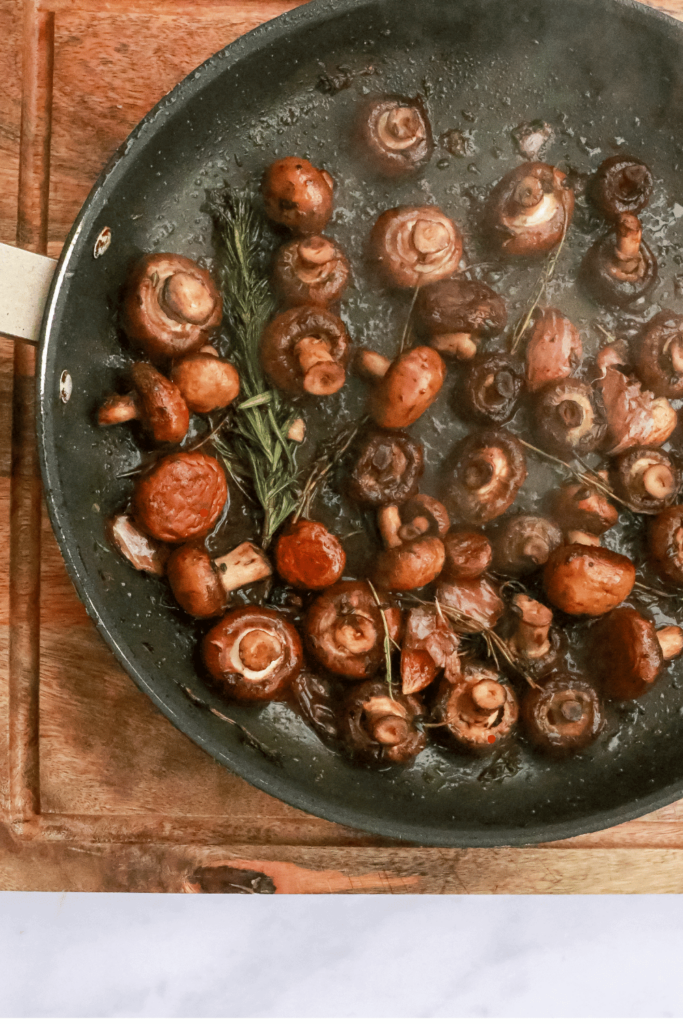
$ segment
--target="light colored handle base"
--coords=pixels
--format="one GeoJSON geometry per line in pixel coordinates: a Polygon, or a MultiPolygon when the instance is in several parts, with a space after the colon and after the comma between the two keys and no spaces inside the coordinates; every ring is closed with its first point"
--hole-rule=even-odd
{"type": "Polygon", "coordinates": [[[57,263],[54,259],[6,244],[0,243],[0,333],[14,338],[18,338],[35,344],[39,338],[42,317],[50,286],[57,263]]]}

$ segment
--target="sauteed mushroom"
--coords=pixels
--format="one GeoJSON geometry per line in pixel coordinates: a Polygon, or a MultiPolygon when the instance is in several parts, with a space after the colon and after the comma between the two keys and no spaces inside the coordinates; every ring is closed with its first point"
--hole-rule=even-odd
{"type": "Polygon", "coordinates": [[[521,716],[527,733],[533,745],[546,754],[556,757],[563,757],[582,750],[596,739],[606,722],[597,693],[587,681],[575,673],[561,672],[542,680],[539,688],[528,690],[521,705],[521,716]]]}
{"type": "Polygon", "coordinates": [[[623,213],[639,214],[649,202],[653,189],[653,177],[648,167],[641,161],[629,156],[617,155],[603,160],[591,182],[590,195],[593,202],[607,218],[616,219],[623,213]]]}
{"type": "Polygon", "coordinates": [[[424,747],[426,743],[425,733],[417,728],[416,720],[424,714],[424,709],[416,697],[399,693],[389,696],[386,681],[372,680],[354,686],[349,692],[341,712],[341,735],[351,756],[366,761],[378,761],[385,760],[399,764],[410,762],[424,747]]]}
{"type": "Polygon", "coordinates": [[[435,679],[440,670],[444,670],[446,679],[453,683],[457,681],[460,669],[460,662],[458,651],[460,640],[458,636],[451,628],[445,618],[441,616],[431,607],[420,606],[411,610],[408,615],[401,651],[401,681],[403,694],[410,694],[423,690],[435,679]]]}
{"type": "Polygon", "coordinates": [[[574,194],[564,173],[551,165],[539,162],[527,162],[509,172],[495,186],[488,200],[486,217],[489,233],[495,245],[505,255],[532,256],[549,251],[559,243],[572,218],[574,206],[574,194]]]}
{"type": "Polygon", "coordinates": [[[617,523],[619,515],[618,511],[610,501],[597,488],[579,483],[575,484],[566,484],[555,493],[552,503],[552,516],[566,531],[582,531],[599,536],[617,523]]]}
{"type": "Polygon", "coordinates": [[[556,523],[543,516],[519,514],[498,523],[493,539],[493,567],[495,571],[505,575],[517,577],[529,574],[545,564],[552,551],[562,543],[562,534],[556,523]]]}
{"type": "Polygon", "coordinates": [[[562,458],[569,458],[575,455],[581,456],[599,447],[605,435],[607,427],[605,418],[595,393],[587,383],[571,378],[567,378],[546,385],[538,393],[534,408],[534,429],[540,447],[562,458]]]}
{"type": "Polygon", "coordinates": [[[137,479],[132,500],[134,517],[145,533],[158,540],[173,544],[207,535],[220,517],[228,497],[228,490],[224,471],[216,459],[198,452],[181,452],[166,456],[158,461],[151,470],[137,479]]]}
{"type": "Polygon", "coordinates": [[[149,363],[137,362],[131,367],[130,374],[135,391],[132,395],[112,396],[105,400],[98,412],[98,422],[100,426],[114,425],[134,419],[140,420],[158,443],[181,443],[189,427],[189,410],[180,390],[149,363]]]}
{"type": "Polygon", "coordinates": [[[471,359],[476,353],[480,339],[500,333],[505,327],[507,320],[507,312],[504,300],[483,282],[472,281],[459,277],[433,282],[420,289],[415,306],[415,313],[418,323],[430,336],[430,344],[443,354],[456,356],[460,359],[471,359]]]}
{"type": "Polygon", "coordinates": [[[135,267],[126,285],[122,310],[122,321],[125,332],[153,360],[175,359],[201,348],[207,341],[211,332],[220,324],[222,313],[222,300],[218,289],[207,272],[191,260],[176,254],[158,253],[144,256],[135,267]]]}
{"type": "Polygon", "coordinates": [[[291,683],[291,690],[299,710],[306,721],[310,723],[323,740],[334,743],[340,736],[337,689],[338,683],[325,676],[303,669],[291,683]]]}
{"type": "Polygon", "coordinates": [[[461,396],[465,414],[478,421],[486,424],[501,425],[512,417],[516,409],[523,385],[523,377],[517,359],[505,353],[496,352],[478,354],[471,362],[464,377],[461,396]]]}
{"type": "Polygon", "coordinates": [[[643,336],[638,344],[635,363],[636,372],[643,384],[653,392],[655,396],[674,399],[683,397],[683,317],[670,310],[664,310],[655,316],[645,327],[643,336]]]}
{"type": "Polygon", "coordinates": [[[435,717],[443,721],[449,737],[468,753],[484,756],[499,748],[501,744],[509,735],[517,720],[519,711],[517,699],[512,689],[493,668],[475,663],[463,663],[460,680],[454,685],[442,683],[435,707],[435,717]]]}
{"type": "Polygon", "coordinates": [[[202,644],[202,654],[205,665],[212,677],[222,685],[228,696],[239,701],[268,701],[284,697],[302,667],[303,655],[301,641],[295,627],[276,611],[256,606],[246,606],[227,613],[206,635],[202,644]]]}
{"type": "Polygon", "coordinates": [[[238,372],[232,364],[219,358],[215,351],[207,347],[199,352],[183,359],[172,368],[170,376],[182,395],[190,411],[201,415],[205,415],[215,410],[224,408],[232,403],[239,393],[240,381],[238,372]]]}
{"type": "Polygon", "coordinates": [[[504,429],[475,432],[464,439],[457,448],[447,488],[446,505],[453,519],[477,526],[490,521],[502,514],[510,507],[527,475],[524,451],[518,440],[504,429]]]}
{"type": "Polygon", "coordinates": [[[563,635],[558,629],[552,629],[553,615],[549,608],[525,594],[516,594],[511,601],[511,610],[517,617],[514,632],[508,641],[508,646],[518,662],[527,674],[536,678],[547,673],[559,659],[564,647],[563,635]]]}
{"type": "Polygon", "coordinates": [[[130,515],[126,514],[117,514],[107,524],[107,537],[123,557],[132,564],[135,569],[159,576],[164,574],[169,552],[168,546],[149,537],[139,529],[130,515]]]}
{"type": "Polygon", "coordinates": [[[582,357],[582,344],[577,328],[556,308],[549,308],[541,311],[534,323],[533,329],[526,346],[526,383],[531,392],[537,391],[549,382],[571,377],[580,364],[582,357]]]}
{"type": "Polygon", "coordinates": [[[628,448],[638,445],[658,446],[664,443],[676,427],[677,413],[665,397],[655,398],[651,392],[643,390],[639,381],[622,373],[613,367],[607,367],[603,376],[598,382],[604,405],[608,428],[605,443],[606,450],[611,454],[617,454],[628,448]]]}
{"type": "Polygon", "coordinates": [[[187,544],[175,549],[168,558],[167,571],[168,581],[179,605],[191,615],[200,618],[217,616],[225,608],[229,595],[236,590],[269,577],[272,573],[272,566],[262,550],[249,542],[244,542],[231,551],[214,559],[204,549],[193,544],[187,544]]]}
{"type": "Polygon", "coordinates": [[[683,631],[678,627],[666,627],[659,631],[635,609],[630,607],[620,607],[611,612],[594,628],[592,652],[601,688],[608,697],[623,700],[636,699],[651,689],[660,674],[664,661],[677,656],[683,649],[683,631]]]}
{"type": "Polygon", "coordinates": [[[434,580],[440,573],[444,564],[445,550],[440,535],[446,534],[449,524],[448,516],[442,504],[427,496],[419,495],[400,509],[396,506],[387,506],[378,511],[379,527],[386,549],[378,556],[373,572],[373,578],[378,585],[387,589],[408,591],[421,588],[434,580]]]}
{"type": "Polygon", "coordinates": [[[360,143],[373,166],[379,171],[389,176],[398,176],[410,173],[420,168],[429,158],[433,149],[432,135],[427,113],[421,98],[407,99],[395,95],[369,99],[359,110],[358,133],[360,143]]]}
{"type": "Polygon", "coordinates": [[[316,168],[305,158],[290,156],[276,161],[268,167],[263,177],[262,188],[266,213],[273,221],[288,228],[296,235],[308,235],[322,232],[332,215],[334,181],[327,171],[316,168]]]}
{"type": "Polygon", "coordinates": [[[371,232],[370,246],[382,274],[389,284],[404,288],[414,288],[449,277],[456,271],[462,254],[462,239],[458,227],[436,206],[404,206],[385,211],[377,220],[371,232]]]}
{"type": "Polygon", "coordinates": [[[600,239],[588,250],[581,266],[580,277],[585,287],[594,299],[607,305],[623,308],[630,305],[653,288],[657,278],[657,261],[651,249],[642,239],[642,227],[637,217],[630,213],[622,213],[616,219],[614,228],[600,239]]]}
{"type": "Polygon", "coordinates": [[[667,453],[658,448],[643,446],[638,446],[621,453],[616,460],[612,474],[612,482],[615,493],[626,501],[637,513],[655,514],[674,502],[681,485],[681,472],[667,453]]]}
{"type": "Polygon", "coordinates": [[[418,491],[418,478],[422,475],[424,467],[422,446],[401,431],[384,431],[375,429],[366,436],[361,443],[358,457],[351,472],[348,487],[349,494],[358,502],[376,507],[387,504],[401,504],[418,491]]]}
{"type": "Polygon", "coordinates": [[[390,365],[385,375],[378,379],[369,397],[370,412],[378,426],[388,429],[401,429],[411,425],[422,415],[435,399],[445,380],[446,370],[444,362],[440,355],[432,348],[421,346],[400,354],[390,365]]]}
{"type": "Polygon", "coordinates": [[[321,235],[310,235],[282,246],[276,254],[273,269],[273,278],[276,289],[289,305],[303,305],[328,306],[338,301],[346,288],[350,273],[349,263],[342,251],[333,241],[321,235]]]}
{"type": "Polygon", "coordinates": [[[346,556],[340,541],[322,523],[306,519],[300,519],[296,522],[289,524],[278,537],[275,548],[275,561],[277,570],[281,577],[294,587],[302,589],[321,590],[331,586],[342,576],[346,562],[346,556]]]}
{"type": "Polygon", "coordinates": [[[635,582],[635,566],[629,558],[610,549],[578,543],[569,543],[556,548],[549,557],[544,570],[544,584],[547,595],[552,604],[571,615],[599,616],[609,612],[628,597],[635,582]]]}
{"type": "Polygon", "coordinates": [[[384,659],[385,621],[391,640],[398,641],[401,631],[402,618],[400,609],[392,606],[384,594],[379,592],[379,607],[368,584],[360,581],[345,581],[337,583],[318,596],[309,607],[305,621],[304,632],[310,652],[324,668],[336,674],[357,679],[369,678],[377,671],[384,659]]]}
{"type": "Polygon", "coordinates": [[[343,322],[326,309],[313,306],[298,306],[275,317],[265,328],[260,343],[260,357],[263,368],[276,387],[292,395],[308,394],[322,396],[335,393],[343,387],[346,377],[346,368],[350,355],[350,341],[343,322]]]}
{"type": "Polygon", "coordinates": [[[455,583],[461,580],[475,579],[483,575],[490,566],[492,559],[492,550],[490,542],[483,533],[455,529],[448,532],[444,537],[445,555],[444,567],[442,573],[442,580],[455,583]]]}
{"type": "Polygon", "coordinates": [[[683,505],[675,505],[659,513],[651,523],[649,531],[648,542],[649,550],[659,574],[667,582],[676,586],[683,586],[683,505]]]}
{"type": "Polygon", "coordinates": [[[466,634],[480,632],[484,629],[492,629],[501,617],[506,608],[497,588],[485,575],[477,578],[462,578],[454,582],[449,582],[443,579],[439,580],[436,593],[436,597],[442,607],[456,611],[469,620],[461,625],[452,622],[453,629],[457,632],[466,634]]]}

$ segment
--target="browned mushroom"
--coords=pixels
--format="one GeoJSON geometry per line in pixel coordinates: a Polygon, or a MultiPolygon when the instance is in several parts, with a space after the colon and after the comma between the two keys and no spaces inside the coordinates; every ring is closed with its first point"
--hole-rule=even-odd
{"type": "Polygon", "coordinates": [[[533,392],[537,391],[547,383],[571,377],[582,361],[582,345],[578,330],[560,311],[554,308],[543,309],[535,320],[531,334],[526,345],[526,381],[528,389],[533,392]]]}
{"type": "Polygon", "coordinates": [[[406,206],[385,211],[376,222],[371,232],[370,243],[371,250],[387,283],[404,288],[414,288],[449,277],[456,271],[462,254],[462,239],[458,227],[436,206],[406,206]]]}
{"type": "Polygon", "coordinates": [[[205,415],[215,410],[224,408],[233,402],[239,393],[240,381],[238,372],[232,364],[219,358],[216,353],[207,350],[188,356],[175,365],[170,372],[171,379],[178,388],[191,412],[205,415]]]}
{"type": "Polygon", "coordinates": [[[348,261],[342,251],[332,240],[320,235],[310,235],[291,242],[281,247],[276,254],[273,267],[273,278],[276,289],[289,305],[304,305],[327,306],[338,301],[347,286],[350,270],[348,261]]]}
{"type": "Polygon", "coordinates": [[[656,283],[658,270],[656,257],[650,248],[642,239],[642,227],[637,217],[630,213],[623,213],[617,217],[614,228],[596,242],[587,252],[581,265],[580,279],[586,289],[596,301],[612,306],[622,308],[630,305],[651,290],[656,283]]]}
{"type": "Polygon", "coordinates": [[[655,514],[674,503],[681,486],[681,473],[668,454],[660,449],[646,446],[637,446],[622,453],[616,458],[612,473],[612,485],[616,494],[629,504],[634,511],[647,514],[655,514]]]}
{"type": "Polygon", "coordinates": [[[444,681],[441,685],[435,706],[435,716],[443,722],[448,735],[461,748],[470,754],[485,756],[500,748],[501,744],[509,737],[518,717],[519,710],[517,699],[512,689],[494,669],[477,663],[462,663],[461,679],[453,686],[444,681]]]}
{"type": "Polygon", "coordinates": [[[655,398],[651,392],[643,390],[639,380],[629,377],[613,367],[607,367],[603,376],[598,382],[604,405],[608,428],[604,441],[606,450],[611,454],[617,454],[628,448],[638,445],[658,446],[664,443],[675,429],[677,422],[677,413],[665,397],[655,398]]]}
{"type": "Polygon", "coordinates": [[[618,510],[598,488],[579,483],[565,484],[554,495],[551,508],[553,517],[565,531],[582,531],[599,536],[617,523],[619,515],[618,510]]]}
{"type": "Polygon", "coordinates": [[[107,524],[106,533],[107,537],[123,557],[133,565],[137,570],[160,576],[164,574],[169,552],[168,546],[149,537],[139,529],[130,515],[126,514],[117,514],[107,524]]]}
{"type": "Polygon", "coordinates": [[[492,539],[493,551],[493,569],[503,575],[519,577],[533,572],[546,563],[552,551],[562,543],[562,532],[555,522],[543,516],[520,514],[508,518],[498,524],[492,539]]]}
{"type": "Polygon", "coordinates": [[[225,474],[218,460],[198,452],[181,452],[166,456],[155,463],[152,469],[137,479],[132,500],[135,520],[148,535],[164,542],[175,544],[186,540],[202,538],[208,534],[219,518],[227,501],[228,491],[225,474]]]}
{"type": "Polygon", "coordinates": [[[448,532],[444,537],[445,559],[441,578],[445,581],[454,583],[463,580],[475,579],[483,575],[490,566],[493,555],[490,540],[482,533],[454,529],[448,532]]]}
{"type": "Polygon", "coordinates": [[[546,384],[537,394],[534,407],[534,430],[540,447],[562,458],[569,458],[575,455],[581,456],[596,449],[604,439],[607,427],[606,420],[596,394],[588,383],[570,378],[546,384]]]}
{"type": "Polygon", "coordinates": [[[304,668],[291,683],[291,691],[297,706],[303,717],[325,741],[334,743],[338,740],[340,729],[339,725],[338,696],[339,682],[330,678],[304,668]]]}
{"type": "Polygon", "coordinates": [[[527,162],[509,172],[495,186],[488,200],[486,217],[488,230],[493,242],[502,253],[507,255],[532,256],[548,252],[560,242],[572,218],[574,207],[574,194],[564,173],[551,165],[539,162],[527,162]]]}
{"type": "Polygon", "coordinates": [[[545,754],[562,758],[582,750],[596,739],[605,724],[604,716],[597,693],[587,681],[575,673],[560,672],[540,681],[540,687],[528,690],[521,704],[521,717],[528,736],[533,745],[545,754]]]}
{"type": "Polygon", "coordinates": [[[480,354],[474,357],[463,378],[460,396],[464,414],[479,422],[494,425],[501,425],[511,419],[516,409],[523,385],[523,375],[518,362],[513,356],[499,352],[480,354]]]}
{"type": "Polygon", "coordinates": [[[296,235],[307,235],[321,233],[332,216],[334,180],[327,171],[316,168],[305,158],[290,156],[276,161],[268,167],[263,177],[262,188],[266,213],[273,221],[288,228],[296,235]]]}
{"type": "Polygon", "coordinates": [[[345,581],[337,583],[316,597],[310,606],[306,615],[304,631],[309,651],[322,666],[333,673],[351,678],[362,679],[372,676],[383,662],[386,629],[392,641],[398,641],[401,633],[402,620],[401,611],[391,604],[384,593],[378,592],[379,605],[368,583],[359,581],[345,581]]]}
{"type": "Polygon", "coordinates": [[[134,389],[133,395],[111,396],[105,400],[98,412],[98,422],[100,426],[109,426],[135,419],[140,421],[157,442],[176,444],[183,440],[189,427],[189,410],[185,400],[177,386],[148,363],[138,362],[131,367],[130,374],[134,389]]]}
{"type": "Polygon", "coordinates": [[[384,174],[393,177],[408,174],[420,168],[429,158],[433,149],[432,133],[426,109],[420,98],[408,99],[398,96],[386,96],[370,99],[360,108],[357,123],[357,134],[360,145],[374,168],[384,174]]]}
{"type": "Polygon", "coordinates": [[[485,629],[492,629],[501,617],[505,609],[505,605],[500,596],[498,588],[485,575],[477,578],[461,579],[452,583],[442,579],[437,583],[436,598],[444,610],[456,613],[458,618],[463,621],[450,620],[453,628],[456,632],[464,634],[480,632],[485,629]]]}
{"type": "Polygon", "coordinates": [[[345,383],[347,366],[350,355],[350,340],[343,322],[326,309],[314,306],[298,306],[275,317],[265,328],[260,343],[260,357],[263,368],[276,387],[292,395],[308,394],[318,396],[330,395],[340,390],[345,383]]]}
{"type": "Polygon", "coordinates": [[[556,548],[546,563],[544,571],[544,584],[547,595],[552,604],[569,614],[599,616],[609,612],[628,597],[635,582],[635,566],[629,558],[610,549],[572,542],[556,548]]]}
{"type": "Polygon", "coordinates": [[[660,674],[664,661],[677,656],[683,649],[683,632],[678,626],[667,627],[657,631],[653,623],[646,619],[634,608],[625,606],[615,609],[596,626],[592,634],[592,656],[601,689],[609,697],[621,700],[637,699],[652,688],[660,674]]]}
{"type": "Polygon", "coordinates": [[[355,686],[350,690],[340,713],[341,722],[340,733],[350,756],[366,762],[388,761],[399,764],[410,762],[426,745],[425,733],[417,727],[416,719],[423,716],[424,710],[418,698],[400,693],[389,696],[386,682],[381,680],[371,680],[355,686]]]}
{"type": "Polygon", "coordinates": [[[153,360],[175,359],[201,348],[207,341],[212,331],[221,323],[222,303],[220,293],[208,273],[191,260],[176,254],[160,253],[144,256],[135,267],[126,285],[122,309],[122,321],[125,332],[153,360]]]}
{"type": "Polygon", "coordinates": [[[456,449],[447,486],[445,503],[453,519],[475,525],[481,525],[501,515],[510,507],[527,475],[524,451],[518,440],[504,429],[478,431],[465,438],[456,449]]]}
{"type": "Polygon", "coordinates": [[[445,381],[446,371],[444,362],[440,355],[432,348],[421,346],[400,354],[390,365],[386,373],[378,379],[369,396],[369,406],[372,417],[379,426],[386,429],[402,429],[412,424],[422,415],[435,399],[445,381]]]}
{"type": "Polygon", "coordinates": [[[683,316],[670,310],[664,310],[655,316],[645,327],[643,335],[638,343],[635,364],[636,371],[643,384],[653,392],[655,396],[674,399],[683,397],[683,316]]]}
{"type": "Polygon", "coordinates": [[[423,690],[435,679],[440,670],[444,670],[445,676],[450,682],[455,683],[459,674],[460,662],[458,651],[460,640],[458,636],[449,625],[446,619],[433,608],[426,606],[421,606],[410,610],[407,620],[401,650],[401,684],[403,693],[410,694],[423,690]]]}
{"type": "Polygon", "coordinates": [[[203,548],[193,544],[187,544],[175,549],[168,558],[167,571],[168,581],[179,605],[190,614],[199,618],[213,617],[221,613],[225,607],[230,594],[239,589],[272,576],[272,566],[262,550],[249,542],[245,542],[226,554],[213,559],[203,548]]]}
{"type": "Polygon", "coordinates": [[[516,617],[514,631],[508,640],[508,646],[516,661],[526,674],[536,678],[547,673],[559,659],[564,650],[564,635],[558,630],[552,628],[553,614],[549,608],[525,594],[520,593],[513,596],[510,607],[516,617]]]}
{"type": "Polygon", "coordinates": [[[675,505],[659,513],[651,523],[648,538],[648,545],[649,551],[659,575],[668,583],[678,586],[683,585],[683,505],[675,505]]]}
{"type": "Polygon", "coordinates": [[[461,359],[470,359],[476,354],[479,341],[483,338],[492,336],[501,332],[507,323],[507,312],[504,300],[485,283],[459,277],[430,283],[419,290],[415,306],[415,313],[417,321],[430,337],[430,345],[445,355],[453,355],[461,359]]]}
{"type": "Polygon", "coordinates": [[[591,182],[590,189],[590,197],[597,208],[608,218],[615,219],[624,213],[639,214],[649,202],[653,189],[653,177],[648,167],[641,161],[627,155],[617,155],[606,159],[600,165],[591,182]]]}
{"type": "Polygon", "coordinates": [[[275,547],[275,561],[277,570],[281,577],[292,586],[302,589],[322,590],[336,583],[342,575],[346,562],[346,556],[340,541],[322,523],[302,518],[293,523],[288,524],[278,537],[275,547]]]}
{"type": "Polygon", "coordinates": [[[283,698],[302,667],[303,655],[301,640],[294,626],[276,611],[256,606],[246,606],[230,612],[215,624],[202,641],[202,654],[205,666],[213,678],[222,685],[228,697],[240,701],[266,701],[283,698]]]}
{"type": "Polygon", "coordinates": [[[387,589],[408,591],[421,588],[434,580],[440,573],[444,564],[445,550],[441,537],[448,531],[449,521],[445,508],[438,502],[428,496],[418,495],[400,508],[396,505],[383,507],[378,514],[380,532],[386,549],[378,555],[371,577],[378,585],[387,589]]]}
{"type": "Polygon", "coordinates": [[[401,431],[389,431],[373,430],[363,438],[359,447],[359,454],[350,474],[348,492],[356,501],[376,507],[388,504],[401,504],[418,491],[418,481],[424,470],[423,450],[421,445],[401,431]]]}

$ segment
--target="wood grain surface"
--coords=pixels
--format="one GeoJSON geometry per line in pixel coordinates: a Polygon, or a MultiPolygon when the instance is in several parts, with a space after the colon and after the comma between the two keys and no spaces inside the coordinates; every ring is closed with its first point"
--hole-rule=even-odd
{"type": "MultiPolygon", "coordinates": [[[[683,892],[683,802],[605,832],[530,849],[448,850],[403,846],[317,819],[288,807],[231,775],[172,727],[120,669],[75,595],[40,501],[32,426],[32,350],[0,338],[0,567],[0,828],[0,888],[87,891],[484,893],[683,892]]],[[[297,5],[283,0],[155,0],[144,6],[129,0],[0,0],[0,29],[5,44],[0,51],[0,240],[56,255],[99,170],[147,110],[195,66],[240,34],[297,5]]],[[[674,17],[683,16],[683,0],[649,3],[674,17]]]]}

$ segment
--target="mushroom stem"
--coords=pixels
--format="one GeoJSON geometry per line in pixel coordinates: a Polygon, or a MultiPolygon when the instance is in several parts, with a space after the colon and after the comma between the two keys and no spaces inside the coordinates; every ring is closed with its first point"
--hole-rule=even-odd
{"type": "Polygon", "coordinates": [[[159,301],[162,308],[170,317],[179,321],[197,325],[201,325],[207,321],[214,309],[215,301],[209,290],[200,278],[187,272],[179,271],[166,278],[162,288],[159,301]]]}
{"type": "Polygon", "coordinates": [[[406,720],[397,716],[385,716],[371,723],[370,729],[376,741],[384,745],[392,746],[405,741],[407,739],[409,731],[409,726],[406,720]]]}
{"type": "Polygon", "coordinates": [[[426,533],[429,528],[429,520],[424,516],[416,516],[411,523],[405,524],[400,527],[397,532],[398,537],[403,541],[409,541],[426,533]]]}
{"type": "Polygon", "coordinates": [[[363,654],[372,650],[377,640],[377,631],[371,619],[358,614],[341,621],[334,631],[335,638],[337,645],[352,654],[363,654]]]}
{"type": "Polygon", "coordinates": [[[659,499],[665,499],[671,496],[674,492],[676,483],[675,476],[670,467],[664,464],[653,464],[644,472],[642,480],[644,490],[653,497],[659,499]]]}
{"type": "Polygon", "coordinates": [[[566,542],[569,544],[579,544],[591,546],[601,546],[601,541],[599,536],[588,532],[576,530],[571,530],[566,532],[566,542]]]}
{"type": "Polygon", "coordinates": [[[297,251],[298,258],[304,266],[311,269],[319,267],[331,261],[335,255],[335,249],[333,244],[329,240],[319,236],[315,236],[299,243],[297,251]]]}
{"type": "Polygon", "coordinates": [[[140,410],[134,394],[109,396],[103,403],[98,412],[98,422],[100,426],[114,425],[140,418],[140,410]]]}
{"type": "Polygon", "coordinates": [[[400,547],[402,543],[402,539],[400,535],[400,531],[403,526],[398,506],[394,505],[390,505],[380,509],[378,513],[378,526],[385,545],[387,549],[400,547]]]}
{"type": "Polygon", "coordinates": [[[516,631],[511,641],[511,646],[524,658],[530,660],[537,660],[545,656],[550,649],[549,632],[553,617],[551,610],[542,604],[523,594],[517,594],[513,600],[513,608],[520,616],[516,631]]]}
{"type": "Polygon", "coordinates": [[[301,444],[304,441],[306,433],[306,424],[304,418],[299,417],[293,421],[287,433],[287,439],[301,444]]]}
{"type": "Polygon", "coordinates": [[[616,224],[616,234],[617,238],[616,251],[617,259],[621,262],[633,261],[638,259],[642,240],[642,227],[637,217],[633,214],[625,213],[620,216],[616,224]]]}
{"type": "Polygon", "coordinates": [[[514,200],[518,206],[527,212],[541,203],[544,197],[544,192],[542,184],[537,176],[531,175],[523,178],[516,187],[514,194],[514,200]]]}
{"type": "Polygon", "coordinates": [[[663,659],[669,660],[679,655],[683,650],[683,628],[673,625],[661,629],[657,631],[657,637],[662,651],[663,659]]]}
{"type": "Polygon", "coordinates": [[[295,352],[304,375],[313,367],[322,362],[335,362],[330,352],[329,344],[319,338],[313,337],[303,337],[295,344],[295,352]]]}
{"type": "Polygon", "coordinates": [[[355,364],[356,371],[363,376],[374,379],[380,379],[385,376],[391,364],[390,360],[376,351],[368,349],[360,349],[356,355],[355,364]]]}
{"type": "Polygon", "coordinates": [[[239,643],[239,657],[245,668],[253,672],[262,672],[282,656],[282,645],[277,637],[272,634],[261,629],[253,629],[243,635],[239,643]]]}
{"type": "Polygon", "coordinates": [[[676,373],[683,374],[683,340],[679,334],[669,347],[668,351],[672,367],[676,373]]]}
{"type": "Polygon", "coordinates": [[[303,388],[307,393],[320,396],[336,393],[344,383],[345,372],[342,366],[336,362],[331,354],[329,344],[319,338],[310,336],[301,338],[295,345],[294,350],[304,376],[303,388]]]}
{"type": "Polygon", "coordinates": [[[442,353],[455,356],[460,359],[467,360],[471,359],[477,354],[477,345],[470,333],[460,332],[434,335],[430,340],[430,346],[442,353]]]}
{"type": "Polygon", "coordinates": [[[482,680],[474,685],[470,692],[471,699],[478,710],[488,713],[490,713],[502,707],[505,702],[506,696],[505,689],[501,684],[491,680],[482,680]]]}
{"type": "Polygon", "coordinates": [[[222,587],[226,594],[250,584],[266,578],[272,575],[272,567],[265,554],[260,548],[249,542],[245,542],[225,555],[213,560],[213,564],[216,570],[222,587]]]}

